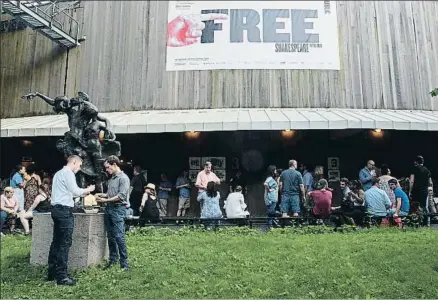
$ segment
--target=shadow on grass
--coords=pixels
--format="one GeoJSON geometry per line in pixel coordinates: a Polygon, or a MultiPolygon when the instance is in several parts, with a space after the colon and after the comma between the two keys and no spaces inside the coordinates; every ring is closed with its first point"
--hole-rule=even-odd
{"type": "Polygon", "coordinates": [[[30,253],[13,253],[2,258],[1,263],[1,273],[2,283],[7,284],[17,285],[22,284],[25,282],[33,282],[35,281],[40,282],[44,281],[47,276],[47,267],[43,266],[34,266],[30,264],[30,253]]]}
{"type": "MultiPolygon", "coordinates": [[[[23,282],[37,282],[39,283],[46,282],[47,274],[47,266],[39,265],[41,266],[30,265],[30,253],[22,254],[13,253],[2,258],[0,267],[2,283],[12,284],[14,285],[23,284],[23,282]]],[[[69,274],[75,277],[81,277],[90,272],[99,272],[105,269],[107,262],[105,261],[99,264],[83,269],[69,269],[69,274]]]]}

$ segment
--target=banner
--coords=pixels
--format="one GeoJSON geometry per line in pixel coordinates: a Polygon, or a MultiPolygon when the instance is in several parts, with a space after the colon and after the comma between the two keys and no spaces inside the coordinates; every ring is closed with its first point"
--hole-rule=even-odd
{"type": "Polygon", "coordinates": [[[190,70],[237,69],[317,69],[340,70],[336,6],[336,1],[169,1],[167,37],[167,54],[166,67],[167,71],[190,70]]]}

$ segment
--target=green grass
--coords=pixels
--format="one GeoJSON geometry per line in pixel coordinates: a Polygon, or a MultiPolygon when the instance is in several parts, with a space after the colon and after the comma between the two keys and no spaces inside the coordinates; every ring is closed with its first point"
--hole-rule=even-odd
{"type": "Polygon", "coordinates": [[[302,234],[288,230],[276,230],[270,233],[260,233],[248,230],[234,229],[217,232],[206,232],[183,230],[179,232],[148,230],[134,232],[128,236],[128,247],[131,270],[123,273],[118,267],[106,271],[99,267],[73,273],[79,281],[76,287],[58,287],[52,282],[45,282],[46,272],[45,267],[33,267],[29,265],[31,239],[21,236],[11,236],[1,240],[1,298],[144,298],[365,298],[436,298],[438,294],[438,272],[434,269],[438,264],[438,230],[411,229],[406,232],[395,229],[377,230],[345,233],[302,234]]]}

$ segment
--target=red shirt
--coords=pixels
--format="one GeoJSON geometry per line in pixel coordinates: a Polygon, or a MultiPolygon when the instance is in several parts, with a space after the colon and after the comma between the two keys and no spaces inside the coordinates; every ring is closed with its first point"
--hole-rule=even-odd
{"type": "Polygon", "coordinates": [[[323,216],[321,217],[329,216],[331,212],[332,192],[328,190],[315,190],[311,192],[310,193],[310,194],[314,201],[313,213],[318,216],[323,216]]]}

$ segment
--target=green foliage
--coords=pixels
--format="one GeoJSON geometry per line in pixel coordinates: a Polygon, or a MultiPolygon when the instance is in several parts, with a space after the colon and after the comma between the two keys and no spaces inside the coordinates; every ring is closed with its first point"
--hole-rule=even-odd
{"type": "Polygon", "coordinates": [[[395,228],[364,230],[345,228],[343,233],[334,232],[333,228],[321,226],[276,229],[266,233],[246,228],[224,228],[214,231],[188,227],[181,230],[146,228],[136,229],[129,233],[127,239],[131,270],[125,273],[117,267],[105,271],[100,266],[72,273],[79,281],[76,287],[58,287],[52,282],[45,282],[46,268],[29,266],[29,260],[31,243],[29,238],[21,236],[9,236],[1,240],[1,299],[31,298],[35,299],[68,298],[72,299],[165,298],[379,298],[435,298],[438,294],[437,275],[438,258],[435,254],[438,244],[438,230],[408,228],[406,232],[395,228]]]}
{"type": "Polygon", "coordinates": [[[438,96],[438,88],[434,88],[436,89],[433,89],[430,93],[431,96],[433,97],[438,96]]]}

